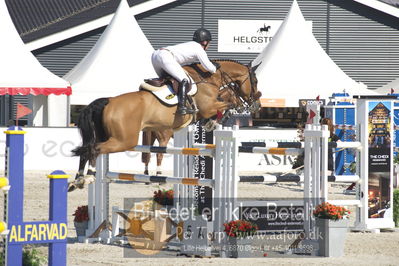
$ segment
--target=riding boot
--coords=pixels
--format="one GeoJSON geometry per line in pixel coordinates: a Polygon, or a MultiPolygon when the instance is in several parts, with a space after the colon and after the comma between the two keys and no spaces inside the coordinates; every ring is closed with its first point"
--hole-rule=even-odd
{"type": "Polygon", "coordinates": [[[190,108],[187,108],[186,103],[187,96],[186,93],[188,86],[188,81],[187,79],[183,79],[180,83],[179,85],[178,96],[178,103],[177,114],[184,115],[186,114],[190,114],[194,113],[194,110],[190,108]]]}

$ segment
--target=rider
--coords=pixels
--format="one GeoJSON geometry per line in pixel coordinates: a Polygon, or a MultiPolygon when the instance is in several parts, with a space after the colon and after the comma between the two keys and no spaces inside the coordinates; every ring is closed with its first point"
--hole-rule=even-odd
{"type": "Polygon", "coordinates": [[[179,101],[178,106],[177,113],[182,115],[194,113],[194,110],[186,107],[186,95],[189,84],[189,78],[181,66],[199,61],[206,70],[214,74],[220,66],[218,63],[212,64],[208,57],[206,52],[212,39],[210,31],[204,28],[199,28],[194,32],[193,41],[191,41],[159,49],[153,52],[152,57],[152,63],[156,72],[161,78],[165,72],[169,74],[179,82],[178,101],[179,101]]]}

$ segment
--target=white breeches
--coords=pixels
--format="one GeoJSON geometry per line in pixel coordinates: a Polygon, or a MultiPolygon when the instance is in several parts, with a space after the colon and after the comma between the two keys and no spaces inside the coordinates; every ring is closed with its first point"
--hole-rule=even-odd
{"type": "Polygon", "coordinates": [[[153,52],[152,57],[152,62],[154,69],[158,75],[158,76],[162,76],[163,72],[166,72],[172,76],[177,80],[180,82],[184,79],[186,79],[190,80],[187,76],[185,72],[178,62],[175,60],[173,54],[167,50],[157,50],[153,52]]]}

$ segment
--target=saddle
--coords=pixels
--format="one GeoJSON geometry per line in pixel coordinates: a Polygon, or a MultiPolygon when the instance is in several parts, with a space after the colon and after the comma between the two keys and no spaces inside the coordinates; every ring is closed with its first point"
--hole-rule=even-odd
{"type": "MultiPolygon", "coordinates": [[[[178,92],[179,86],[179,82],[174,78],[170,76],[166,77],[164,77],[148,79],[145,79],[144,82],[154,87],[156,87],[160,88],[166,85],[166,86],[171,87],[175,94],[179,93],[178,92]]],[[[187,93],[191,90],[192,86],[190,81],[186,93],[187,93]]]]}

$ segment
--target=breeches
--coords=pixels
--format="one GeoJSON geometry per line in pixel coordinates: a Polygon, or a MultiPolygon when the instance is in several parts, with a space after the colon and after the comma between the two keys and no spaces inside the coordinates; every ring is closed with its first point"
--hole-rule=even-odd
{"type": "Polygon", "coordinates": [[[173,54],[167,50],[158,50],[153,52],[152,57],[152,64],[156,72],[160,77],[162,76],[164,72],[166,72],[180,82],[184,79],[188,79],[189,80],[186,74],[183,69],[180,65],[174,58],[173,54]]]}

